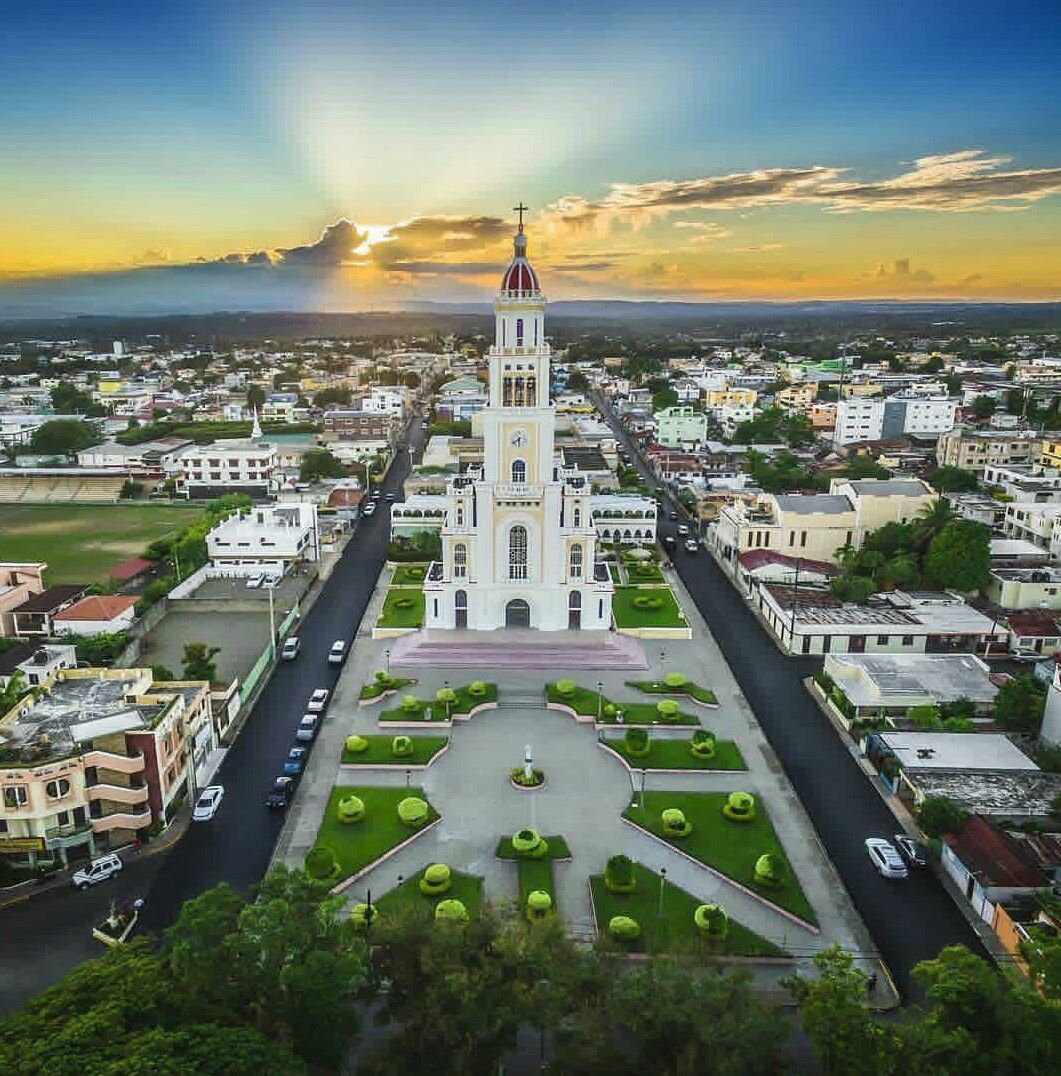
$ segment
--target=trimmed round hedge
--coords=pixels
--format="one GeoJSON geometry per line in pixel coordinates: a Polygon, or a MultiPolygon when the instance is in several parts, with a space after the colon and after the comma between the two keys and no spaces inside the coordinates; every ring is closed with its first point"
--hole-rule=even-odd
{"type": "Polygon", "coordinates": [[[702,904],[695,909],[694,916],[694,922],[697,928],[703,936],[714,939],[721,939],[728,933],[729,917],[723,908],[715,904],[702,904]]]}
{"type": "Polygon", "coordinates": [[[623,854],[618,854],[609,858],[606,864],[604,876],[605,887],[612,893],[629,893],[636,890],[636,878],[631,859],[623,854]]]}
{"type": "Polygon", "coordinates": [[[781,857],[773,853],[764,853],[757,858],[754,868],[754,879],[757,884],[769,888],[778,888],[784,883],[785,875],[785,866],[781,857]]]}
{"type": "Polygon", "coordinates": [[[415,746],[412,738],[406,735],[397,735],[392,739],[391,746],[391,752],[394,757],[399,758],[403,758],[411,756],[414,752],[415,746]]]}
{"type": "Polygon", "coordinates": [[[519,858],[539,859],[544,857],[548,851],[548,844],[537,831],[529,828],[518,831],[512,838],[512,846],[515,853],[519,858]]]}
{"type": "Polygon", "coordinates": [[[567,679],[563,679],[556,682],[555,689],[558,695],[564,698],[568,698],[574,695],[577,685],[573,680],[567,679]]]}
{"type": "Polygon", "coordinates": [[[665,675],[663,681],[666,686],[674,688],[682,687],[687,683],[687,679],[684,674],[677,672],[672,672],[665,675]]]}
{"type": "Polygon", "coordinates": [[[474,697],[481,697],[486,695],[487,691],[486,683],[480,680],[477,680],[470,683],[468,687],[468,694],[474,697]]]}
{"type": "Polygon", "coordinates": [[[742,791],[731,792],[722,808],[722,813],[727,819],[737,822],[744,822],[751,821],[755,816],[755,799],[752,794],[742,791]]]}
{"type": "Polygon", "coordinates": [[[451,688],[441,688],[436,691],[435,698],[437,702],[444,705],[453,703],[457,699],[456,692],[451,688]]]}
{"type": "Polygon", "coordinates": [[[533,890],[528,895],[525,912],[527,919],[531,921],[539,921],[547,918],[552,914],[553,902],[552,896],[548,892],[541,890],[533,890]]]}
{"type": "Polygon", "coordinates": [[[616,706],[609,702],[603,705],[602,710],[603,716],[607,718],[614,718],[616,714],[616,706]]]}
{"type": "Polygon", "coordinates": [[[671,699],[662,699],[656,705],[657,712],[662,719],[667,722],[673,722],[677,720],[679,716],[679,707],[677,702],[671,699]]]}
{"type": "Polygon", "coordinates": [[[314,845],[307,854],[305,860],[305,871],[312,878],[319,881],[329,881],[338,874],[339,868],[331,849],[324,845],[314,845]]]}
{"type": "Polygon", "coordinates": [[[712,759],[716,752],[716,738],[713,732],[703,729],[698,729],[693,735],[689,743],[689,752],[698,759],[712,759]]]}
{"type": "Polygon", "coordinates": [[[443,924],[453,924],[460,925],[468,922],[469,914],[463,902],[456,899],[450,898],[441,901],[436,905],[434,915],[436,923],[443,924]]]}
{"type": "Polygon", "coordinates": [[[406,597],[402,597],[395,600],[394,603],[395,608],[400,609],[406,609],[414,607],[414,600],[406,597]]]}
{"type": "Polygon", "coordinates": [[[447,864],[435,863],[426,867],[418,883],[419,889],[425,896],[432,897],[440,896],[448,891],[452,885],[451,869],[447,864]]]}
{"type": "Polygon", "coordinates": [[[651,751],[651,739],[646,729],[631,728],[624,733],[624,744],[626,752],[630,757],[639,758],[649,755],[651,751]]]}
{"type": "Polygon", "coordinates": [[[692,824],[687,821],[683,811],[677,808],[668,808],[662,812],[661,819],[664,835],[673,838],[685,838],[692,832],[692,824]]]}
{"type": "Polygon", "coordinates": [[[352,754],[360,754],[365,752],[369,749],[370,743],[365,737],[355,734],[347,737],[345,743],[345,752],[352,754]]]}
{"type": "Polygon", "coordinates": [[[419,828],[427,822],[430,809],[426,801],[418,797],[409,796],[399,802],[397,810],[400,821],[405,825],[411,828],[419,828]]]}
{"type": "Polygon", "coordinates": [[[420,710],[422,704],[412,695],[407,695],[403,697],[401,708],[408,713],[414,713],[420,710]]]}
{"type": "Polygon", "coordinates": [[[366,816],[366,807],[363,800],[355,795],[350,795],[339,800],[337,807],[337,817],[340,823],[347,824],[360,823],[366,816]]]}
{"type": "Polygon", "coordinates": [[[621,941],[634,941],[641,935],[641,929],[637,920],[631,917],[623,915],[618,915],[609,919],[608,930],[612,938],[621,941]]]}
{"type": "Polygon", "coordinates": [[[632,604],[634,608],[641,610],[660,610],[663,606],[663,599],[656,596],[640,595],[632,598],[632,604]]]}

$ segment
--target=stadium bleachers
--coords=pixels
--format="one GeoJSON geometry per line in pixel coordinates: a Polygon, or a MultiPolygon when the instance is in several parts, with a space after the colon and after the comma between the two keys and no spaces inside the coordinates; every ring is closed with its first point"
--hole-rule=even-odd
{"type": "Polygon", "coordinates": [[[29,503],[113,503],[119,500],[126,477],[112,473],[60,472],[42,469],[5,469],[0,472],[0,504],[29,503]]]}

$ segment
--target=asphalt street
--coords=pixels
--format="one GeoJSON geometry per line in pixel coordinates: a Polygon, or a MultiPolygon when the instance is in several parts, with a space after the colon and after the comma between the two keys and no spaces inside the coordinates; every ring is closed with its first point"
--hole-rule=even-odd
{"type": "MultiPolygon", "coordinates": [[[[91,925],[108,914],[110,902],[145,897],[140,929],[159,932],[173,922],[183,902],[224,881],[241,890],[259,881],[267,867],[284,820],[281,812],[269,812],[263,802],[273,778],[279,774],[311,692],[318,687],[333,688],[341,671],[325,661],[329,647],[339,637],[352,642],[386,556],[389,534],[389,509],[383,499],[374,517],[363,519],[313,605],[295,629],[303,645],[296,661],[280,662],[213,781],[225,787],[225,798],[212,823],[194,824],[171,850],[131,862],[117,877],[81,894],[62,887],[0,909],[0,1014],[11,1011],[85,959],[102,955],[102,946],[90,937],[91,925]]],[[[400,498],[402,483],[410,468],[409,451],[401,450],[382,488],[400,498]]],[[[415,452],[422,438],[418,421],[411,423],[411,440],[415,452]]],[[[209,640],[212,644],[224,646],[224,640],[209,640]]]]}
{"type": "MultiPolygon", "coordinates": [[[[893,815],[801,683],[820,667],[818,659],[784,658],[708,552],[688,554],[680,547],[674,556],[675,566],[723,653],[786,772],[904,997],[910,997],[911,971],[919,961],[935,956],[943,946],[960,943],[986,956],[979,939],[958,908],[929,871],[914,871],[906,882],[882,880],[868,859],[863,842],[869,836],[891,837],[900,829],[893,815]]],[[[605,413],[644,477],[653,486],[659,486],[613,414],[605,413]]],[[[675,533],[678,524],[663,517],[658,527],[661,536],[675,533]]]]}

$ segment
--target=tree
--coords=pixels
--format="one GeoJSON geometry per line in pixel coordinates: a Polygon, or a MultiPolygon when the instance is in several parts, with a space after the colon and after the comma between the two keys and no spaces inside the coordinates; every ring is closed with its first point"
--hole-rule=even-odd
{"type": "Polygon", "coordinates": [[[936,470],[931,473],[928,480],[935,489],[940,492],[969,492],[978,490],[978,482],[975,472],[952,466],[947,466],[936,470]]]}
{"type": "Polygon", "coordinates": [[[61,381],[50,389],[50,399],[53,411],[58,414],[80,414],[90,417],[100,417],[107,413],[106,408],[96,403],[91,396],[66,381],[61,381]]]}
{"type": "Polygon", "coordinates": [[[977,418],[982,419],[990,418],[995,412],[997,408],[996,401],[991,397],[984,395],[978,395],[972,402],[972,408],[977,418]]]}
{"type": "Polygon", "coordinates": [[[35,430],[31,436],[30,445],[31,451],[39,455],[70,456],[100,442],[101,438],[93,424],[76,419],[58,419],[44,423],[35,430]]]}
{"type": "Polygon", "coordinates": [[[586,392],[589,388],[589,382],[585,374],[580,370],[575,369],[569,372],[566,382],[566,389],[571,392],[586,392]]]}
{"type": "Polygon", "coordinates": [[[1021,954],[1028,963],[1032,980],[1045,998],[1055,1002],[1061,1001],[1061,937],[1048,935],[1042,930],[1033,927],[1029,929],[1030,939],[1022,942],[1020,948],[1021,954]]]}
{"type": "Polygon", "coordinates": [[[677,406],[679,402],[677,391],[668,386],[659,389],[653,393],[652,400],[652,408],[654,412],[660,411],[673,406],[677,406]]]}
{"type": "Polygon", "coordinates": [[[864,603],[877,589],[873,578],[860,575],[847,575],[834,579],[829,586],[834,595],[842,601],[858,604],[864,603]]]}
{"type": "Polygon", "coordinates": [[[885,1072],[894,1047],[892,1032],[874,1018],[865,1005],[868,983],[868,975],[855,966],[852,955],[835,946],[818,953],[814,958],[816,977],[811,979],[795,974],[783,982],[795,999],[803,1028],[814,1046],[823,1072],[828,1076],[852,1076],[885,1072]]]}
{"type": "Polygon", "coordinates": [[[961,828],[967,816],[966,812],[952,800],[946,797],[926,797],[918,813],[918,820],[921,827],[930,837],[937,838],[946,833],[951,833],[961,828]]]}
{"type": "Polygon", "coordinates": [[[300,467],[300,479],[305,482],[313,482],[318,481],[322,478],[337,478],[345,475],[346,471],[342,463],[328,449],[309,449],[302,457],[300,467]]]}
{"type": "Polygon", "coordinates": [[[8,678],[6,683],[0,691],[0,715],[4,715],[21,700],[28,690],[23,672],[17,668],[8,678]]]}
{"type": "Polygon", "coordinates": [[[177,679],[171,669],[164,665],[160,664],[152,664],[150,667],[155,682],[167,682],[177,679]]]}
{"type": "Polygon", "coordinates": [[[934,501],[919,510],[913,524],[913,534],[917,548],[924,550],[935,536],[951,521],[955,518],[952,507],[948,500],[938,496],[934,501]]]}
{"type": "Polygon", "coordinates": [[[987,582],[991,564],[989,546],[991,534],[990,528],[980,523],[968,520],[956,520],[949,523],[931,540],[924,558],[923,567],[925,575],[943,587],[965,592],[977,590],[987,582]]]}
{"type": "Polygon", "coordinates": [[[217,673],[216,664],[213,659],[221,651],[220,647],[208,647],[204,642],[191,642],[184,646],[182,659],[183,677],[188,680],[200,680],[212,683],[217,680],[217,673]]]}
{"type": "Polygon", "coordinates": [[[256,409],[260,412],[266,400],[266,393],[264,388],[257,384],[252,384],[248,386],[246,396],[247,406],[252,409],[256,409]]]}
{"type": "Polygon", "coordinates": [[[1032,675],[1026,673],[1009,680],[1000,687],[995,699],[995,719],[1006,729],[1031,735],[1037,735],[1042,722],[1046,699],[1046,694],[1032,675]]]}
{"type": "Polygon", "coordinates": [[[348,406],[351,401],[351,390],[344,386],[334,386],[323,389],[314,396],[313,401],[314,406],[322,409],[333,406],[348,406]]]}

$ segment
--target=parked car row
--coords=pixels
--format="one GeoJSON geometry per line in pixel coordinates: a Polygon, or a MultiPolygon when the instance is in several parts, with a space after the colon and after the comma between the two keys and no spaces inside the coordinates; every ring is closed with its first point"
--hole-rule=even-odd
{"type": "Polygon", "coordinates": [[[905,834],[895,834],[893,842],[883,838],[872,837],[865,840],[866,850],[875,868],[882,877],[889,879],[906,879],[909,875],[909,867],[925,868],[927,864],[927,852],[924,845],[905,834]]]}
{"type": "MultiPolygon", "coordinates": [[[[306,711],[301,718],[294,734],[294,742],[290,748],[283,764],[282,773],[275,778],[267,791],[264,803],[268,809],[284,809],[289,805],[309,759],[310,750],[318,735],[331,694],[329,689],[319,688],[314,690],[306,704],[306,711]]],[[[340,642],[343,648],[340,663],[345,654],[346,643],[338,640],[329,653],[329,663],[340,642]]]]}

